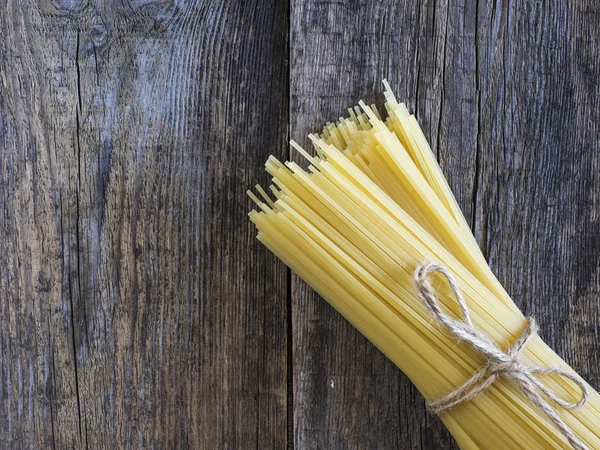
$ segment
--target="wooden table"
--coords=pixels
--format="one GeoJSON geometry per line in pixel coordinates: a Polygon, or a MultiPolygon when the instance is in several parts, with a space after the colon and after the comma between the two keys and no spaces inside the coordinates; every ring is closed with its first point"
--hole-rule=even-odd
{"type": "Polygon", "coordinates": [[[306,136],[362,99],[381,102],[384,77],[417,116],[492,267],[524,313],[537,316],[545,340],[596,388],[600,373],[600,8],[595,1],[477,1],[287,1],[5,0],[0,9],[0,448],[381,449],[435,449],[455,446],[439,421],[426,413],[423,401],[407,379],[380,353],[258,243],[245,214],[252,208],[245,189],[268,180],[261,167],[270,153],[285,159],[290,136],[306,144],[306,136]]]}

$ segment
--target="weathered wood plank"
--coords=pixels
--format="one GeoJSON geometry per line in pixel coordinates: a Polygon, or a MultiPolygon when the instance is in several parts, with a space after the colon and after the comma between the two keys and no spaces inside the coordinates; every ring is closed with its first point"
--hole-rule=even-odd
{"type": "MultiPolygon", "coordinates": [[[[588,2],[555,2],[544,6],[528,2],[333,2],[298,0],[293,2],[291,22],[291,137],[306,143],[304,136],[340,114],[359,99],[380,100],[381,78],[388,78],[396,92],[416,114],[493,269],[524,311],[539,317],[544,338],[595,386],[598,384],[598,354],[600,274],[598,256],[599,176],[600,156],[598,141],[600,51],[598,47],[600,11],[588,2]]],[[[295,276],[292,281],[295,438],[297,448],[448,448],[454,445],[438,421],[426,415],[422,401],[407,379],[295,276]]]]}
{"type": "MultiPolygon", "coordinates": [[[[456,89],[450,91],[444,81],[444,72],[449,60],[456,61],[465,50],[458,41],[462,29],[456,30],[463,15],[447,6],[428,3],[373,1],[369,2],[330,2],[299,0],[293,2],[291,22],[291,136],[306,145],[306,134],[320,128],[325,122],[336,118],[360,100],[382,102],[382,79],[387,78],[400,98],[406,99],[411,109],[416,109],[427,133],[436,147],[438,134],[444,147],[463,148],[472,137],[473,117],[466,114],[464,127],[470,135],[441,131],[443,111],[455,111],[454,104],[460,105],[466,89],[459,79],[455,81],[456,89]]],[[[424,402],[407,378],[389,361],[298,278],[293,277],[293,333],[295,442],[298,449],[321,448],[450,448],[454,444],[440,422],[426,415],[424,402]]],[[[475,69],[463,68],[463,78],[473,78],[475,69]]],[[[465,192],[469,190],[468,182],[462,177],[465,192]]]]}
{"type": "MultiPolygon", "coordinates": [[[[286,441],[286,371],[293,362],[294,445],[298,448],[451,448],[453,443],[439,422],[426,415],[422,399],[398,370],[295,277],[292,286],[293,358],[286,362],[286,270],[253,241],[253,230],[246,224],[244,190],[258,179],[267,154],[284,152],[288,116],[287,55],[288,13],[285,2],[49,1],[27,1],[2,6],[0,21],[0,447],[91,447],[282,448],[286,441]]],[[[598,119],[600,11],[584,2],[555,2],[544,7],[525,2],[328,2],[292,1],[291,82],[292,135],[298,140],[360,99],[378,100],[384,76],[417,115],[493,268],[524,311],[538,316],[544,337],[597,387],[600,274],[598,255],[600,164],[598,119]]]]}
{"type": "Polygon", "coordinates": [[[195,1],[41,1],[5,2],[0,11],[0,407],[0,448],[282,448],[286,441],[286,269],[254,242],[254,233],[247,223],[245,189],[256,181],[267,155],[284,151],[288,118],[287,58],[288,8],[277,1],[221,2],[195,1]]]}
{"type": "Polygon", "coordinates": [[[481,7],[479,13],[480,22],[479,47],[480,123],[478,153],[476,224],[477,234],[493,268],[524,313],[536,316],[544,339],[595,387],[599,387],[600,327],[600,261],[599,256],[600,170],[600,8],[592,2],[555,1],[544,5],[522,1],[507,6],[481,7]]]}

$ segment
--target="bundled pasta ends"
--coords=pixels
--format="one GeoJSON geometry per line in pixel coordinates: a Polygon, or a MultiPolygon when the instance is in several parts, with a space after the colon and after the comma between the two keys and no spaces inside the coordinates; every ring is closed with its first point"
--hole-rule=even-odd
{"type": "Polygon", "coordinates": [[[248,192],[259,208],[248,215],[258,230],[258,239],[300,276],[400,368],[409,377],[430,404],[458,392],[477,373],[486,371],[478,382],[490,384],[479,392],[438,413],[462,449],[523,449],[600,448],[600,396],[537,336],[488,266],[415,117],[395,97],[385,80],[385,116],[362,102],[335,123],[328,123],[320,135],[309,135],[316,152],[314,156],[292,141],[292,147],[308,161],[306,165],[288,161],[283,163],[271,156],[265,165],[273,180],[269,193],[257,185],[258,195],[248,192]],[[506,364],[489,365],[489,356],[466,338],[437,320],[414,282],[419,269],[429,262],[444,270],[430,270],[426,280],[445,317],[463,324],[465,309],[474,332],[507,357],[506,364]],[[518,380],[526,375],[536,390],[529,396],[518,380]],[[516,342],[532,330],[518,352],[510,353],[516,342]],[[537,395],[557,418],[531,399],[537,395]],[[447,282],[446,272],[455,285],[447,282]]]}

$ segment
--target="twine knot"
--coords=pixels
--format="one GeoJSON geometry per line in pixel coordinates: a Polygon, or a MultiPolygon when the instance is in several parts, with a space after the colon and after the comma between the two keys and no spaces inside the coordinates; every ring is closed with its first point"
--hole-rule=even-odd
{"type": "Polygon", "coordinates": [[[434,263],[427,263],[418,267],[414,273],[414,281],[417,295],[431,314],[461,341],[465,341],[485,357],[485,364],[470,377],[464,384],[442,398],[428,403],[429,409],[436,414],[440,414],[458,405],[471,400],[487,389],[500,377],[504,377],[515,383],[529,400],[541,410],[556,426],[576,450],[587,450],[586,446],[579,440],[559,416],[555,408],[551,406],[547,399],[567,409],[581,408],[587,401],[589,394],[587,386],[579,377],[558,367],[547,368],[527,365],[521,362],[519,358],[521,352],[530,339],[537,334],[537,326],[533,318],[527,318],[527,324],[521,334],[509,349],[504,351],[485,334],[475,328],[471,320],[468,308],[454,278],[445,267],[434,263]],[[429,273],[439,273],[445,277],[451,288],[460,307],[463,318],[461,319],[451,317],[443,311],[429,281],[429,273]],[[581,398],[576,402],[570,402],[559,397],[533,374],[548,374],[561,376],[572,381],[581,390],[581,398]]]}

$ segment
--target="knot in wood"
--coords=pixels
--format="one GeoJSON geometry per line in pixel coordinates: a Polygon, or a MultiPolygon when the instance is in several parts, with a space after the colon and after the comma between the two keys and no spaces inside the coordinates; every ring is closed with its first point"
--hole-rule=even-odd
{"type": "Polygon", "coordinates": [[[100,47],[106,44],[108,35],[107,29],[104,23],[98,23],[93,25],[90,31],[90,38],[95,47],[100,47]]]}

